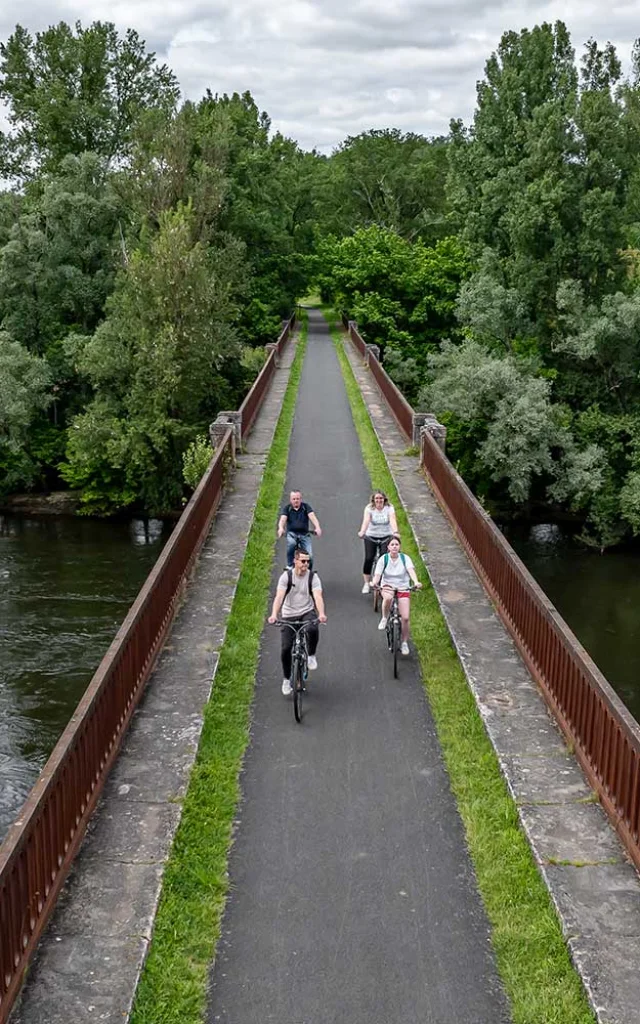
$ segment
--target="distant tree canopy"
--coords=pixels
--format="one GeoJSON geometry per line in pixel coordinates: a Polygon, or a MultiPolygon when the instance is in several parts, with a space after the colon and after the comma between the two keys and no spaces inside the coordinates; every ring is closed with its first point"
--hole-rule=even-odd
{"type": "Polygon", "coordinates": [[[0,48],[0,96],[8,109],[9,129],[0,139],[0,171],[7,186],[0,196],[0,491],[68,485],[79,489],[86,510],[105,514],[128,506],[160,513],[180,503],[183,461],[191,478],[202,460],[207,423],[220,407],[238,404],[261,362],[262,348],[310,285],[357,320],[368,339],[381,345],[386,365],[411,400],[437,413],[449,424],[449,454],[491,509],[530,511],[537,506],[577,517],[586,541],[603,547],[640,532],[640,50],[634,49],[631,73],[625,77],[614,47],[588,40],[578,62],[563,22],[504,34],[479,83],[473,124],[453,121],[448,136],[434,139],[388,127],[348,137],[329,157],[305,151],[276,131],[248,92],[179,103],[178,83],[131,29],[122,35],[108,22],[88,26],[59,24],[33,36],[20,26],[0,48]]]}
{"type": "MultiPolygon", "coordinates": [[[[385,203],[386,190],[370,185],[393,180],[395,163],[383,175],[376,165],[377,141],[351,140],[333,158],[337,178],[351,172],[351,193],[362,205],[359,225],[350,238],[330,238],[321,242],[319,281],[324,295],[356,316],[369,339],[382,343],[388,368],[411,399],[442,417],[449,424],[449,451],[464,476],[490,507],[521,510],[540,505],[577,516],[585,540],[602,548],[640,531],[640,129],[640,46],[634,48],[631,75],[625,79],[614,46],[589,40],[578,65],[566,26],[559,22],[504,34],[477,87],[477,106],[471,127],[454,120],[447,141],[431,143],[433,156],[445,149],[449,167],[445,187],[432,192],[449,236],[425,251],[419,216],[408,223],[389,214],[402,204],[385,203]],[[368,144],[370,160],[357,159],[368,144]]],[[[383,141],[399,154],[403,143],[398,134],[383,141]]]]}
{"type": "Polygon", "coordinates": [[[302,153],[294,142],[270,131],[269,117],[259,111],[250,94],[217,97],[208,92],[199,103],[178,104],[178,84],[171,70],[157,62],[132,29],[120,36],[112,24],[96,22],[87,28],[60,24],[32,37],[21,25],[0,48],[0,96],[8,106],[9,130],[0,140],[2,176],[14,186],[0,195],[0,360],[4,373],[0,396],[0,493],[27,487],[70,485],[79,490],[85,511],[103,514],[130,506],[156,513],[178,507],[182,493],[182,457],[221,407],[238,405],[261,364],[261,346],[278,335],[281,321],[307,286],[307,259],[313,240],[315,155],[302,153]]]}

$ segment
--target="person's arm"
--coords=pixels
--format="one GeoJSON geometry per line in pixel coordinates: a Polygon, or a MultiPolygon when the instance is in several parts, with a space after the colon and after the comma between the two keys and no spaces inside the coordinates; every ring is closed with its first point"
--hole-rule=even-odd
{"type": "Polygon", "coordinates": [[[362,523],[359,531],[358,532],[358,537],[363,537],[370,523],[371,517],[369,509],[365,507],[362,523]]]}
{"type": "Polygon", "coordinates": [[[382,575],[384,566],[383,555],[378,560],[375,569],[375,573],[371,582],[373,586],[379,586],[382,575]]]}
{"type": "Polygon", "coordinates": [[[421,589],[422,585],[417,576],[415,569],[411,560],[407,560],[407,569],[411,580],[416,588],[417,589],[421,589]]]}
{"type": "Polygon", "coordinates": [[[398,529],[396,515],[395,510],[392,505],[390,508],[389,519],[392,534],[396,534],[399,532],[398,529]]]}
{"type": "Polygon", "coordinates": [[[321,537],[322,531],[316,515],[313,511],[309,511],[308,516],[309,520],[313,526],[317,535],[321,537]]]}
{"type": "Polygon", "coordinates": [[[275,594],[273,602],[271,614],[268,618],[268,622],[271,624],[275,623],[279,616],[286,593],[286,588],[282,587],[278,587],[275,594]]]}
{"type": "Polygon", "coordinates": [[[282,537],[286,530],[287,520],[287,516],[284,512],[280,517],[278,523],[277,533],[278,537],[282,537]]]}
{"type": "Polygon", "coordinates": [[[321,588],[313,588],[313,595],[320,622],[325,624],[327,621],[327,617],[325,611],[323,593],[321,588]]]}

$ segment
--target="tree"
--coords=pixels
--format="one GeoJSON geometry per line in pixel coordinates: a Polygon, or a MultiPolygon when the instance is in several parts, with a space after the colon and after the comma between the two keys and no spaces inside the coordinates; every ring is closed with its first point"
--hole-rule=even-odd
{"type": "Polygon", "coordinates": [[[190,441],[203,432],[222,404],[235,399],[224,373],[228,364],[239,360],[240,353],[232,323],[237,316],[233,287],[242,270],[242,253],[232,241],[215,252],[193,237],[193,211],[187,206],[162,216],[158,233],[152,237],[147,248],[134,251],[107,306],[109,314],[91,338],[70,337],[68,352],[94,389],[94,398],[70,426],[66,463],[61,470],[66,481],[82,489],[82,500],[87,511],[108,513],[136,502],[149,512],[166,511],[178,505],[182,491],[182,456],[190,441]]]}
{"type": "Polygon", "coordinates": [[[51,400],[50,388],[51,380],[46,361],[29,353],[23,346],[12,340],[6,332],[0,332],[0,493],[7,493],[20,486],[30,486],[37,474],[37,467],[26,448],[29,427],[39,412],[45,409],[51,400]]]}
{"type": "Polygon", "coordinates": [[[6,43],[0,43],[0,96],[7,106],[11,132],[3,139],[4,176],[28,180],[42,171],[56,170],[65,156],[90,151],[103,156],[108,166],[129,156],[133,129],[147,107],[173,109],[179,94],[177,79],[166,65],[157,65],[154,54],[145,52],[144,43],[132,28],[121,38],[112,22],[98,22],[85,29],[77,22],[74,29],[62,22],[33,37],[19,24],[6,43]]]}
{"type": "Polygon", "coordinates": [[[410,240],[420,237],[426,242],[434,242],[448,233],[445,188],[447,172],[447,142],[443,139],[429,139],[413,133],[402,134],[398,129],[371,130],[345,140],[327,162],[321,163],[318,178],[318,205],[319,227],[322,232],[339,236],[351,233],[362,227],[375,226],[393,231],[410,240]]]}

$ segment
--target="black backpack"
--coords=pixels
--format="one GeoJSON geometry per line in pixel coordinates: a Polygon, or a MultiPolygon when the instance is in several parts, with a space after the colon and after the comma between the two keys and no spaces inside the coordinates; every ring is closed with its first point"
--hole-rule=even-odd
{"type": "MultiPolygon", "coordinates": [[[[293,585],[293,568],[287,567],[286,571],[288,576],[288,579],[284,601],[289,594],[293,585]]],[[[310,570],[309,573],[308,592],[313,601],[315,607],[315,602],[312,591],[312,585],[314,574],[314,570],[310,570]]]]}

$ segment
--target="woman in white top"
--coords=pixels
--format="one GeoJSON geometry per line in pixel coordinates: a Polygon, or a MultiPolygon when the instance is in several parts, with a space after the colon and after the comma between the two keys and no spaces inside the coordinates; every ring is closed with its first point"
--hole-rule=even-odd
{"type": "Polygon", "coordinates": [[[418,590],[423,587],[417,577],[412,559],[408,556],[400,553],[401,538],[395,534],[389,541],[387,554],[380,557],[376,566],[373,581],[374,586],[380,584],[382,588],[382,615],[378,628],[383,631],[386,626],[394,589],[398,589],[398,603],[401,620],[401,652],[404,656],[409,654],[408,640],[409,636],[410,589],[411,582],[418,590]]]}
{"type": "Polygon", "coordinates": [[[371,496],[370,502],[365,506],[361,528],[358,532],[358,536],[363,537],[364,541],[365,554],[363,568],[363,582],[362,593],[369,593],[372,566],[379,544],[379,550],[382,555],[387,551],[387,545],[391,535],[397,533],[397,524],[395,511],[384,492],[376,491],[371,496]]]}

